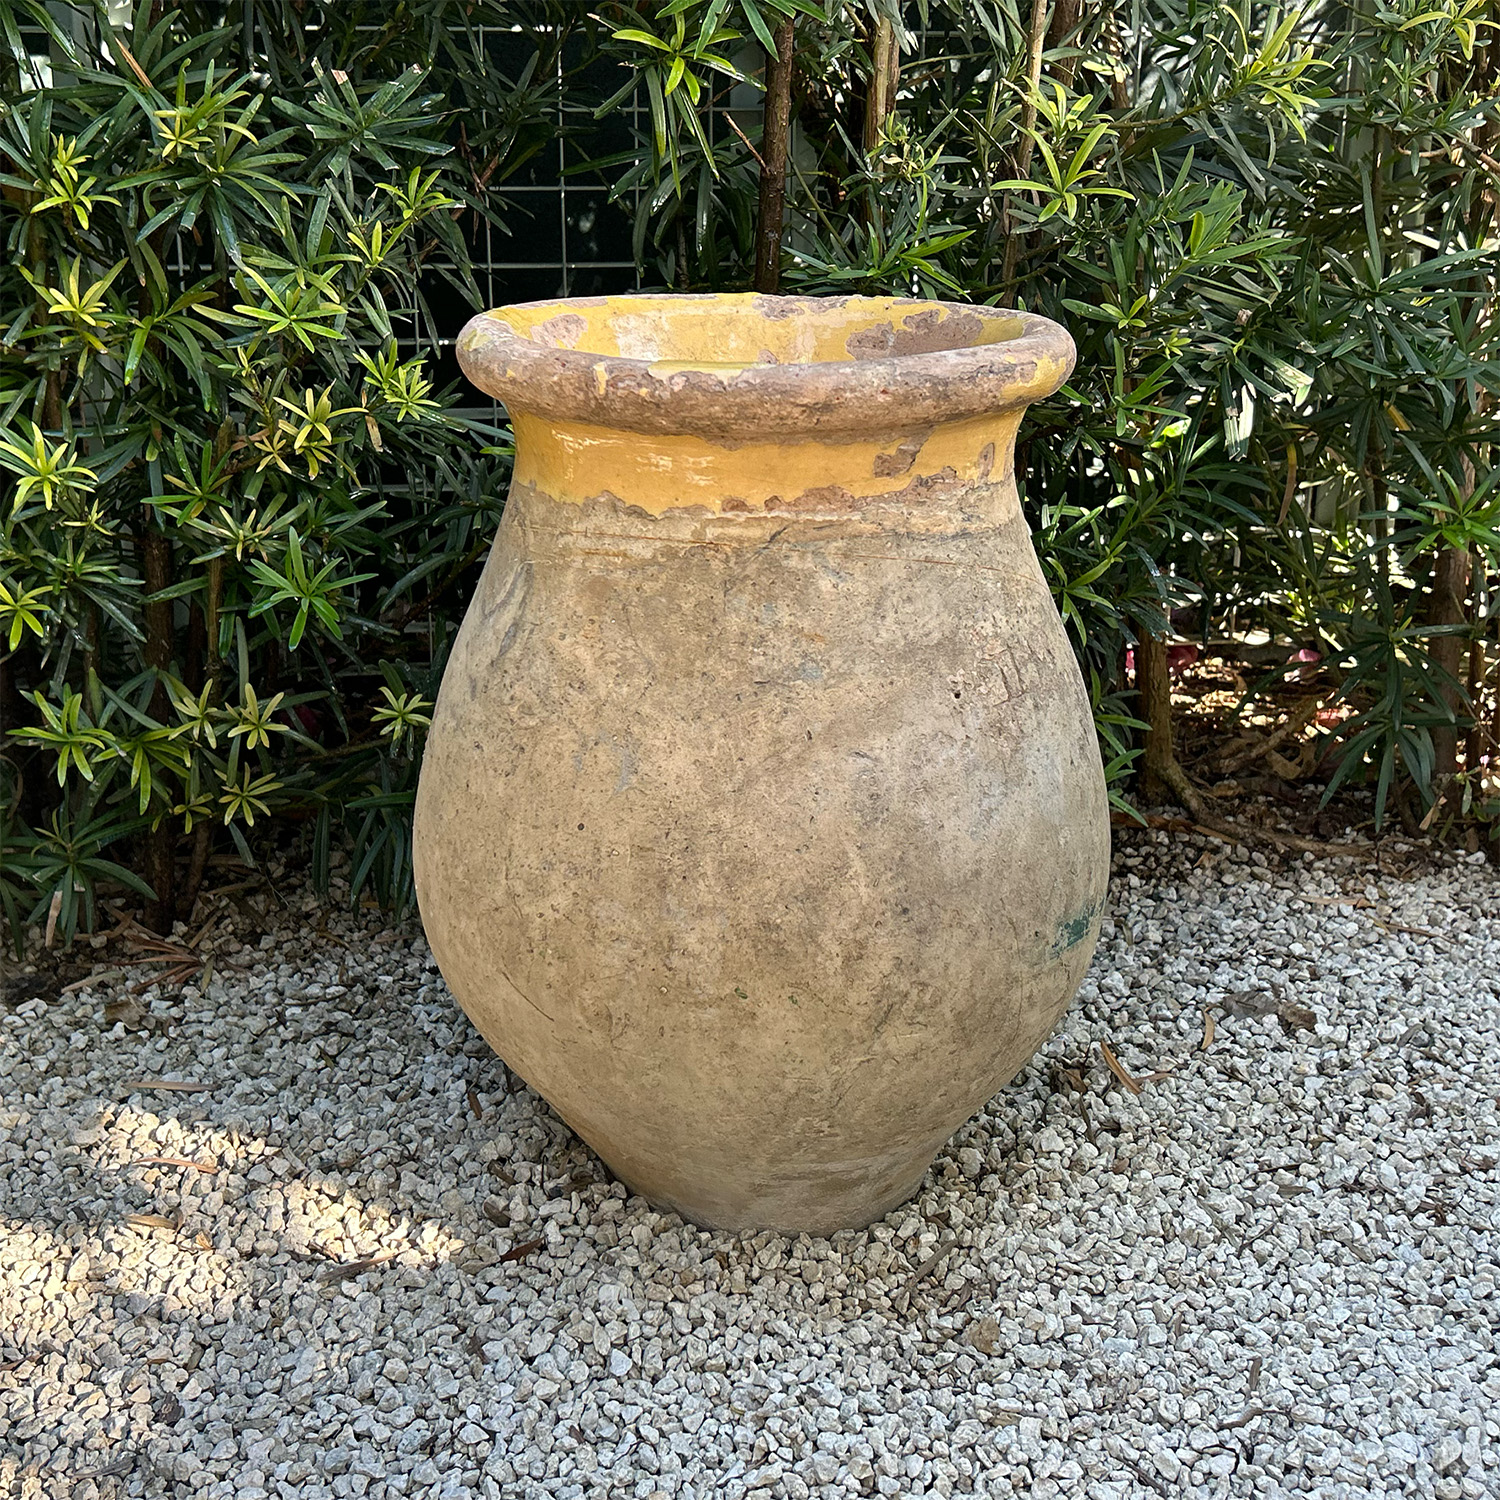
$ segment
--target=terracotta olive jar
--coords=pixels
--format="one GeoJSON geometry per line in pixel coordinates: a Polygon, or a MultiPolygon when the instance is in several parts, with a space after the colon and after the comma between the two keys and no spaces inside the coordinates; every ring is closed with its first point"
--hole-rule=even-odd
{"type": "Polygon", "coordinates": [[[1013,444],[1025,407],[1058,387],[1074,359],[1069,334],[1039,316],[912,299],[662,295],[568,300],[503,308],[471,320],[457,344],[465,374],[508,407],[516,436],[515,476],[499,533],[448,663],[425,753],[416,808],[415,871],[424,927],[447,983],[485,1038],[634,1191],[703,1225],[826,1233],[871,1222],[914,1192],[943,1141],[1025,1064],[1069,1004],[1094,948],[1106,884],[1109,835],[1104,779],[1085,688],[1033,550],[1013,479],[1013,444]]]}

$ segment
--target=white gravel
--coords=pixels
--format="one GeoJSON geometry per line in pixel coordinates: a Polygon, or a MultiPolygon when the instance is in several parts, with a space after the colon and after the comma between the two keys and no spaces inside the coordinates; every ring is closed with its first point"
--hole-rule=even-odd
{"type": "MultiPolygon", "coordinates": [[[[480,1042],[440,984],[415,925],[388,931],[296,899],[255,947],[240,944],[256,912],[224,896],[207,989],[141,997],[149,1014],[110,1024],[139,968],[0,1017],[0,1496],[429,1497],[1011,1496],[1500,1496],[1500,1364],[1497,1360],[1500,1146],[1500,883],[1483,863],[1461,862],[1403,881],[1361,864],[1281,863],[1162,835],[1133,836],[1117,859],[1111,919],[1084,994],[1043,1054],[951,1142],[915,1201],[868,1231],[821,1239],[705,1234],[632,1198],[480,1042]],[[208,1084],[200,1093],[139,1088],[161,1078],[208,1084]],[[1105,1066],[1105,1043],[1139,1094],[1105,1066]]],[[[106,970],[129,953],[119,941],[94,956],[106,970]]]]}

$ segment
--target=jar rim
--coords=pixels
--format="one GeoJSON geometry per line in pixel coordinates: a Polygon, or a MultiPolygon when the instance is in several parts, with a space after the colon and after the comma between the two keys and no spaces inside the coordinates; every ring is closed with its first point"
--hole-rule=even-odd
{"type": "Polygon", "coordinates": [[[1075,347],[1065,328],[1038,314],[955,302],[893,297],[828,297],[665,293],[547,300],[500,307],[472,318],[456,340],[459,362],[468,380],[516,412],[611,429],[690,434],[727,442],[785,437],[868,437],[872,429],[911,430],[1026,406],[1056,391],[1073,367],[1075,347]]]}

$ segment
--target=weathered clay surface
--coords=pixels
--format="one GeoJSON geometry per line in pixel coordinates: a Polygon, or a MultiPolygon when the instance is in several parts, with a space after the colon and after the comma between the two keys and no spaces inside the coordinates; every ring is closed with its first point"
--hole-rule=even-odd
{"type": "Polygon", "coordinates": [[[1020,409],[1066,376],[1072,343],[1046,320],[937,303],[749,298],[586,299],[505,310],[474,320],[459,347],[469,376],[508,403],[518,436],[516,478],[500,533],[447,668],[423,767],[416,822],[417,882],[424,924],[448,984],[490,1043],[634,1189],[705,1224],[828,1232],[877,1218],[913,1191],[942,1141],[1026,1062],[1068,1004],[1093,949],[1107,871],[1108,810],[1086,694],[1019,513],[1009,462],[1020,409]],[[959,348],[935,342],[945,323],[959,348]]]}

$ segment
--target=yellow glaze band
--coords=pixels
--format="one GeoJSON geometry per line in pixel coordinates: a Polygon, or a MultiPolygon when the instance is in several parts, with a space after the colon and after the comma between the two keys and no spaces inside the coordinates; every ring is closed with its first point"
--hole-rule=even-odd
{"type": "Polygon", "coordinates": [[[914,503],[1002,478],[1009,471],[1020,412],[991,414],[873,440],[717,444],[695,435],[644,434],[550,419],[518,411],[513,419],[516,438],[515,481],[566,503],[583,503],[606,495],[654,516],[692,507],[712,513],[755,511],[801,513],[847,511],[881,498],[914,503]]]}

